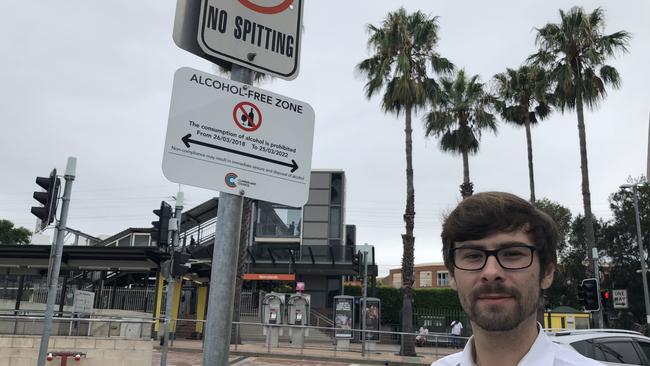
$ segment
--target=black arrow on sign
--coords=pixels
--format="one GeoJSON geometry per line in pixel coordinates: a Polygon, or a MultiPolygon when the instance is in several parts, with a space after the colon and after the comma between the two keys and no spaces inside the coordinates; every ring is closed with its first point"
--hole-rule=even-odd
{"type": "Polygon", "coordinates": [[[280,161],[239,151],[224,147],[207,143],[200,141],[191,139],[192,134],[188,134],[181,138],[186,147],[190,148],[190,143],[192,143],[203,146],[236,154],[272,163],[292,168],[291,171],[292,173],[296,171],[298,167],[297,163],[292,159],[290,163],[280,161]]]}

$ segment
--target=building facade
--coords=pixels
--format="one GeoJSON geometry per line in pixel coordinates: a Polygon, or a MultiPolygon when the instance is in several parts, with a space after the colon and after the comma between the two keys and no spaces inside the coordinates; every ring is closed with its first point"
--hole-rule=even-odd
{"type": "MultiPolygon", "coordinates": [[[[450,274],[444,263],[438,262],[434,263],[430,263],[418,264],[414,266],[414,288],[449,288],[450,274]]],[[[402,287],[402,277],[401,268],[389,269],[389,275],[381,279],[382,285],[398,288],[402,287]]]]}

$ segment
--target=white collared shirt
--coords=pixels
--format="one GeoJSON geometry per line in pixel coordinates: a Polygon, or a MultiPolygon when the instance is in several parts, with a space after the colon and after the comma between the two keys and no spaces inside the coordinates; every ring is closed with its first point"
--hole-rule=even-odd
{"type": "MultiPolygon", "coordinates": [[[[587,358],[575,351],[567,347],[563,347],[554,343],[548,338],[544,332],[540,330],[538,336],[528,352],[520,361],[516,366],[604,366],[603,364],[595,360],[587,358]]],[[[434,362],[431,366],[476,366],[473,357],[473,336],[467,343],[463,351],[445,357],[434,362]]]]}

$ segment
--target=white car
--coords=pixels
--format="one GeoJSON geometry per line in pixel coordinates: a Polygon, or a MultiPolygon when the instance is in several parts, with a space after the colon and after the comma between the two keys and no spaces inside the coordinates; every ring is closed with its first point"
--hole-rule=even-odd
{"type": "Polygon", "coordinates": [[[588,329],[584,330],[570,330],[547,333],[552,341],[558,344],[573,348],[586,357],[597,360],[606,365],[639,365],[650,366],[650,338],[644,336],[640,333],[626,330],[610,329],[588,329]]]}

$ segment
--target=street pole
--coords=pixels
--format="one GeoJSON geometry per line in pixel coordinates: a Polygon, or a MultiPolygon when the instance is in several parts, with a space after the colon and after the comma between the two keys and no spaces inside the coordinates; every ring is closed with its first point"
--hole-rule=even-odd
{"type": "MultiPolygon", "coordinates": [[[[217,366],[229,364],[229,350],[233,310],[238,251],[238,245],[243,207],[243,190],[239,196],[221,192],[219,196],[215,239],[214,243],[211,270],[207,317],[204,337],[203,358],[203,366],[217,366]]],[[[246,84],[252,84],[252,70],[233,64],[231,72],[231,80],[242,82],[246,84]]]]}
{"type": "Polygon", "coordinates": [[[647,268],[645,254],[642,237],[638,204],[638,194],[637,185],[632,185],[634,200],[635,215],[636,217],[637,241],[640,255],[642,278],[643,282],[644,296],[646,315],[646,323],[650,325],[650,301],[648,292],[647,273],[647,268]]]}
{"type": "Polygon", "coordinates": [[[176,229],[173,233],[172,237],[171,256],[169,262],[169,268],[167,282],[167,288],[165,309],[164,332],[163,334],[160,366],[167,366],[167,359],[169,344],[170,333],[172,317],[172,311],[174,294],[175,282],[173,271],[174,252],[176,247],[178,247],[181,217],[183,206],[184,193],[179,191],[176,198],[175,213],[175,219],[177,222],[176,229]]]}
{"type": "Polygon", "coordinates": [[[61,209],[60,219],[57,226],[56,239],[54,254],[54,258],[50,270],[50,277],[45,316],[43,322],[43,329],[40,344],[37,365],[41,366],[45,365],[52,323],[53,314],[57,290],[63,247],[63,243],[66,231],[67,219],[71,194],[72,184],[76,175],[76,157],[69,157],[67,163],[64,177],[65,181],[65,185],[61,209]]]}
{"type": "Polygon", "coordinates": [[[363,277],[363,290],[362,313],[362,355],[365,356],[366,346],[366,332],[365,332],[367,324],[366,323],[366,315],[367,307],[366,303],[367,299],[367,260],[368,252],[364,250],[363,255],[363,262],[364,266],[363,277]]]}
{"type": "Polygon", "coordinates": [[[597,296],[599,308],[599,310],[594,312],[594,316],[595,328],[603,328],[603,313],[602,302],[600,296],[600,276],[598,260],[598,252],[597,248],[592,248],[592,255],[594,263],[594,277],[596,281],[597,296]]]}

